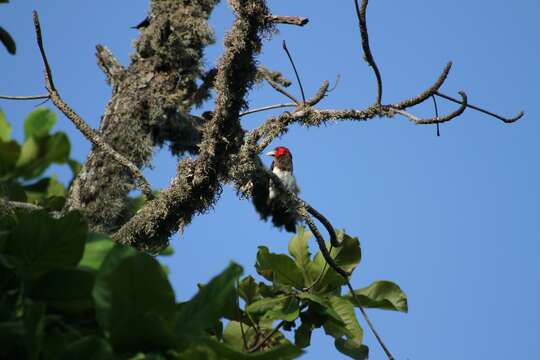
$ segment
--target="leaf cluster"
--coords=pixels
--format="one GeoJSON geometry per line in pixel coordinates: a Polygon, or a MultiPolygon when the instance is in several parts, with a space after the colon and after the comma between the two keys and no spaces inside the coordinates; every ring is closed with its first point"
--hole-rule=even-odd
{"type": "Polygon", "coordinates": [[[54,175],[47,177],[42,176],[52,164],[66,164],[71,168],[74,177],[80,168],[80,163],[70,158],[71,145],[67,135],[62,132],[50,133],[57,120],[57,115],[50,110],[43,108],[37,108],[28,115],[24,122],[24,142],[20,144],[11,138],[11,126],[7,121],[4,115],[0,110],[0,196],[7,200],[31,203],[55,210],[61,209],[65,201],[66,187],[56,179],[54,175]]]}

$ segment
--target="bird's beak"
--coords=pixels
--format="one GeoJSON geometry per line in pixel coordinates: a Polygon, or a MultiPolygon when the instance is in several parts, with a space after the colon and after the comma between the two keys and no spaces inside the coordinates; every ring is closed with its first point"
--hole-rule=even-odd
{"type": "Polygon", "coordinates": [[[275,150],[273,150],[271,151],[266,153],[265,155],[274,157],[275,155],[275,150]]]}

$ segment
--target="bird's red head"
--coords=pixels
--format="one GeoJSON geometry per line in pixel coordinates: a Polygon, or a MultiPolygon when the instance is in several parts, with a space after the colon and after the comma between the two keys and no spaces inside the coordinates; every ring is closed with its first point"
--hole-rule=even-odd
{"type": "Polygon", "coordinates": [[[278,158],[284,155],[291,155],[289,149],[283,146],[278,146],[274,151],[274,155],[277,159],[278,158]]]}

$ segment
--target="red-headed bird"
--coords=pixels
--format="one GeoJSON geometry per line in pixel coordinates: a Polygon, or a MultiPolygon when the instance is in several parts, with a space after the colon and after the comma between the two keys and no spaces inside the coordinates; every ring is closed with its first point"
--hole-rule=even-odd
{"type": "MultiPolygon", "coordinates": [[[[297,216],[296,212],[288,207],[286,202],[283,197],[272,184],[264,181],[260,181],[254,186],[253,199],[254,204],[261,217],[266,220],[271,215],[273,224],[279,228],[283,227],[290,232],[295,232],[296,228],[297,216]]],[[[293,174],[293,166],[292,155],[289,149],[283,146],[279,146],[265,155],[274,157],[271,167],[272,172],[280,179],[285,187],[293,193],[298,194],[299,190],[296,180],[293,174]]]]}

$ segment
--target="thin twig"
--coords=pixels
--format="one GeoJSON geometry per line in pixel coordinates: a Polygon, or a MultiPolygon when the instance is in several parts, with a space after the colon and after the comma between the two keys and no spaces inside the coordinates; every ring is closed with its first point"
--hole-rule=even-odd
{"type": "Polygon", "coordinates": [[[302,26],[306,25],[309,21],[309,19],[304,17],[286,16],[267,15],[266,20],[268,21],[277,24],[286,24],[291,25],[302,26]]]}
{"type": "Polygon", "coordinates": [[[44,99],[48,99],[51,97],[47,94],[45,95],[25,96],[14,96],[0,95],[0,99],[13,100],[35,100],[44,99]]]}
{"type": "Polygon", "coordinates": [[[346,278],[347,285],[361,312],[372,333],[373,333],[389,360],[393,360],[395,359],[386,346],[370,320],[364,308],[361,304],[351,285],[350,281],[346,278]]]}
{"type": "MultiPolygon", "coordinates": [[[[431,97],[433,101],[435,112],[435,117],[438,118],[439,116],[438,107],[436,99],[434,95],[431,96],[431,97]]],[[[437,133],[437,137],[440,137],[440,132],[439,123],[437,123],[436,126],[437,133]]]]}
{"type": "Polygon", "coordinates": [[[365,59],[374,71],[376,77],[377,83],[377,97],[375,103],[377,106],[381,106],[383,88],[382,83],[382,78],[380,72],[372,54],[369,43],[369,38],[367,29],[366,16],[366,11],[368,3],[368,0],[363,0],[360,8],[358,4],[358,0],[354,0],[355,8],[359,24],[361,38],[362,48],[364,53],[365,59]]]}
{"type": "Polygon", "coordinates": [[[248,115],[255,113],[274,109],[290,107],[295,107],[299,104],[293,103],[284,103],[282,104],[276,104],[258,108],[250,109],[239,114],[240,117],[248,115]]]}
{"type": "Polygon", "coordinates": [[[270,78],[264,74],[264,78],[269,84],[273,88],[280,93],[284,95],[294,102],[297,104],[295,105],[299,105],[300,103],[296,98],[281,87],[270,78]]]}
{"type": "Polygon", "coordinates": [[[287,47],[285,39],[284,41],[283,39],[282,46],[286,53],[292,66],[299,85],[302,97],[303,102],[305,105],[306,101],[305,96],[301,80],[300,79],[299,75],[294,62],[290,53],[287,47]]]}
{"type": "Polygon", "coordinates": [[[36,35],[36,39],[42,58],[45,70],[45,79],[46,87],[49,92],[50,99],[65,116],[70,119],[83,135],[97,147],[106,153],[130,171],[137,181],[140,188],[145,195],[149,200],[154,198],[151,188],[149,184],[138,167],[122,155],[120,154],[98,136],[90,126],[88,126],[84,120],[62,100],[54,85],[52,74],[45,52],[42,39],[42,34],[38,14],[34,9],[33,17],[36,35]]]}
{"type": "MultiPolygon", "coordinates": [[[[474,105],[470,104],[467,103],[467,107],[491,116],[496,118],[504,122],[505,123],[511,123],[515,122],[524,116],[524,112],[520,111],[515,117],[509,118],[504,117],[484,109],[474,105]]],[[[436,91],[434,94],[440,97],[453,102],[455,103],[462,104],[459,100],[449,96],[436,91]]]]}

